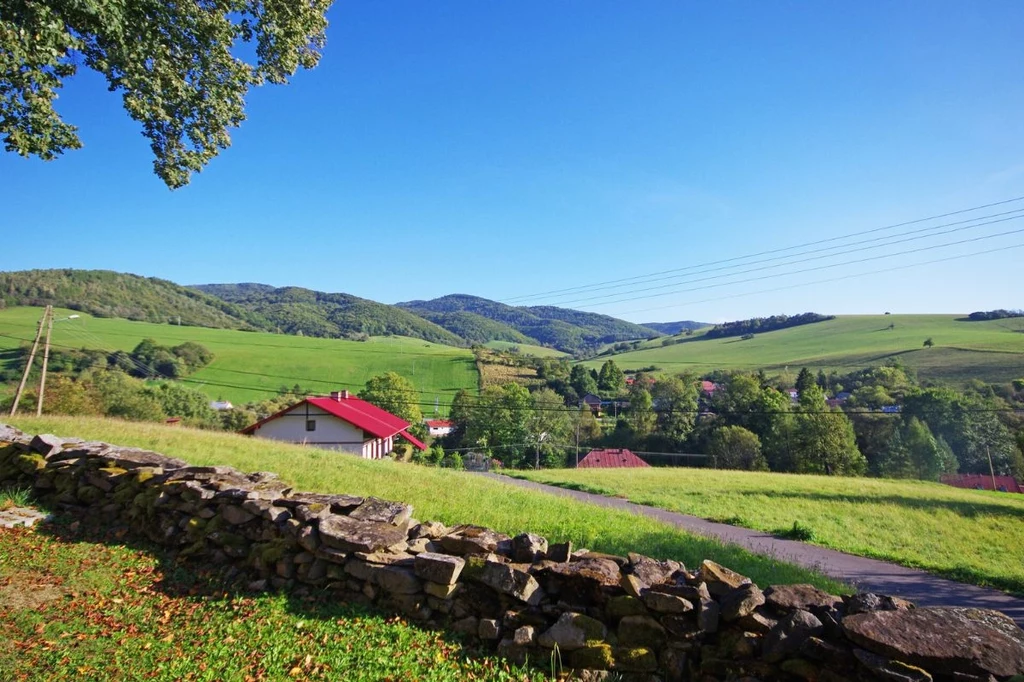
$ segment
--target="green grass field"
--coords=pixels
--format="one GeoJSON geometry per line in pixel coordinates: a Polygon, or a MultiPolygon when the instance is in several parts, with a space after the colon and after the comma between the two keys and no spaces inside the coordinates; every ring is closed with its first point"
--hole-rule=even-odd
{"type": "MultiPolygon", "coordinates": [[[[339,389],[358,390],[371,376],[393,370],[411,380],[422,393],[423,402],[432,403],[437,395],[443,404],[460,388],[475,390],[478,384],[478,375],[471,351],[403,337],[375,337],[362,342],[136,322],[118,319],[96,318],[83,314],[76,320],[65,319],[74,311],[57,309],[52,341],[58,348],[96,348],[108,350],[130,350],[144,338],[150,337],[167,346],[193,340],[207,347],[216,355],[212,363],[189,377],[189,385],[203,390],[213,399],[224,399],[238,403],[267,398],[283,385],[291,386],[295,384],[324,393],[339,389]]],[[[0,311],[0,350],[17,347],[34,338],[35,328],[42,311],[38,308],[17,307],[0,311]]]]}
{"type": "Polygon", "coordinates": [[[502,341],[491,341],[484,344],[485,347],[500,351],[506,351],[512,348],[518,348],[520,353],[524,355],[531,355],[537,357],[569,357],[569,354],[556,349],[543,346],[502,341]]]}
{"type": "MultiPolygon", "coordinates": [[[[974,378],[990,382],[1003,382],[1024,376],[1024,318],[974,322],[955,321],[961,315],[865,315],[838,317],[834,320],[759,334],[747,341],[740,338],[707,339],[699,332],[674,345],[662,346],[661,338],[647,342],[641,350],[610,356],[621,369],[633,369],[654,365],[662,372],[677,373],[686,371],[699,373],[719,369],[782,371],[787,368],[794,372],[803,367],[847,372],[897,359],[918,371],[919,378],[950,382],[961,382],[974,378]],[[927,338],[933,338],[934,348],[924,348],[923,344],[927,338]]],[[[599,368],[607,356],[586,362],[587,367],[599,368]]]]}
{"type": "Polygon", "coordinates": [[[600,494],[622,496],[630,501],[768,532],[792,528],[794,521],[814,532],[811,542],[842,551],[917,567],[959,580],[1024,593],[1024,495],[959,489],[935,483],[716,470],[651,468],[640,470],[551,470],[516,472],[516,476],[600,494]]]}
{"type": "Polygon", "coordinates": [[[820,574],[715,541],[697,537],[648,519],[527,490],[468,473],[389,461],[370,461],[327,451],[228,434],[95,418],[43,417],[16,417],[11,423],[30,433],[46,432],[148,448],[199,465],[227,464],[245,471],[274,471],[301,490],[371,495],[413,504],[416,518],[449,524],[470,523],[484,525],[512,535],[528,531],[544,535],[554,542],[571,540],[575,546],[618,554],[635,551],[659,558],[673,558],[693,567],[708,557],[751,577],[759,584],[810,582],[837,592],[843,587],[820,574]]]}

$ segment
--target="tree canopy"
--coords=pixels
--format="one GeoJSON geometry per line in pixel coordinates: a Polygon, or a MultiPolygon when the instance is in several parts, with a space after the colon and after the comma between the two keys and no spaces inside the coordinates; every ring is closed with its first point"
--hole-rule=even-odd
{"type": "Polygon", "coordinates": [[[76,127],[65,121],[53,106],[60,88],[83,65],[105,76],[110,90],[121,93],[126,112],[140,124],[153,149],[155,173],[172,189],[182,186],[222,149],[230,146],[229,130],[244,121],[245,97],[250,87],[268,82],[283,85],[298,69],[316,66],[326,39],[326,12],[332,0],[211,0],[171,3],[160,0],[138,0],[122,3],[57,0],[0,0],[0,131],[7,151],[48,160],[82,146],[76,127]],[[242,44],[252,44],[254,58],[248,61],[240,57],[242,44]]]}
{"type": "Polygon", "coordinates": [[[418,402],[418,395],[414,386],[409,380],[394,372],[388,372],[374,377],[367,381],[364,388],[359,394],[361,398],[403,419],[413,425],[421,424],[422,415],[418,402]]]}

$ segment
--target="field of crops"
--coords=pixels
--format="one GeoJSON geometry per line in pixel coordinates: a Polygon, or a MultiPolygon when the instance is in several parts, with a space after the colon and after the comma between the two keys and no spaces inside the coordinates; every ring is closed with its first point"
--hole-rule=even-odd
{"type": "MultiPolygon", "coordinates": [[[[222,399],[240,403],[268,397],[282,386],[299,385],[320,392],[342,389],[359,390],[371,376],[394,370],[412,381],[427,403],[433,403],[436,396],[443,404],[460,388],[476,389],[478,382],[473,356],[470,351],[403,337],[374,337],[364,342],[136,322],[119,319],[95,318],[82,313],[77,319],[67,319],[74,311],[56,309],[52,343],[59,349],[90,348],[108,350],[130,350],[144,338],[152,338],[162,345],[176,345],[190,340],[208,347],[215,355],[214,362],[187,378],[190,385],[204,391],[213,399],[222,399]]],[[[19,307],[0,311],[0,351],[31,343],[42,309],[19,307]]]]}
{"type": "MultiPolygon", "coordinates": [[[[1024,376],[1024,318],[971,322],[958,321],[959,315],[864,315],[838,317],[833,320],[755,335],[748,340],[739,337],[707,339],[699,332],[689,337],[674,337],[682,342],[664,346],[663,338],[646,342],[640,350],[611,356],[621,369],[634,369],[655,365],[659,371],[675,373],[687,371],[698,373],[719,369],[757,370],[764,369],[770,373],[786,370],[797,371],[802,367],[848,372],[860,368],[880,365],[893,358],[917,370],[920,379],[955,382],[976,378],[991,382],[1003,382],[1024,376]],[[924,347],[926,339],[932,339],[933,347],[924,347]]],[[[606,357],[586,362],[589,367],[599,367],[606,357]]]]}

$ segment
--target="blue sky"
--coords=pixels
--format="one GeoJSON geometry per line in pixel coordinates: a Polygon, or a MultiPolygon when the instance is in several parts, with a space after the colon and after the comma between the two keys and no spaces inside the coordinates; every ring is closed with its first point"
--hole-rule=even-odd
{"type": "MultiPolygon", "coordinates": [[[[1024,218],[849,255],[698,283],[695,277],[526,299],[522,296],[682,268],[843,235],[1024,195],[1023,2],[599,2],[435,2],[337,3],[321,65],[284,87],[266,87],[250,93],[247,122],[233,133],[233,143],[185,188],[171,193],[152,173],[149,145],[98,76],[84,72],[66,86],[58,107],[79,130],[86,147],[49,164],[0,152],[0,269],[63,267],[114,269],[190,283],[249,281],[348,292],[388,303],[461,291],[501,300],[570,305],[639,321],[690,319],[713,321],[779,313],[955,312],[1020,306],[1024,232],[942,248],[940,244],[1024,228],[1024,218]],[[995,249],[993,253],[876,274],[871,271],[995,249]],[[840,265],[888,252],[883,260],[840,265]],[[670,283],[678,286],[642,292],[637,289],[670,283]],[[897,252],[935,245],[914,255],[897,252]]],[[[1023,201],[976,214],[1024,208],[1023,201]]]]}

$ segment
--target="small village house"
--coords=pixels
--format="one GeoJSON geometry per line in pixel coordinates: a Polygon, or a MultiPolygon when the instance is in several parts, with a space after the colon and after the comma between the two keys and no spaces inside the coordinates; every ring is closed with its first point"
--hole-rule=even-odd
{"type": "Polygon", "coordinates": [[[356,454],[365,459],[381,459],[393,451],[396,437],[401,437],[420,450],[426,450],[426,445],[407,432],[410,423],[345,391],[331,393],[329,397],[308,397],[298,403],[245,428],[241,433],[269,439],[356,454]]]}
{"type": "Polygon", "coordinates": [[[602,401],[600,397],[596,395],[588,393],[582,397],[581,402],[589,408],[594,415],[599,415],[601,411],[602,401]]]}
{"type": "Polygon", "coordinates": [[[628,449],[593,449],[580,461],[577,468],[645,468],[651,466],[628,449]]]}
{"type": "Polygon", "coordinates": [[[449,435],[454,429],[454,423],[449,420],[435,419],[433,420],[425,420],[429,435],[432,437],[441,437],[449,435]]]}

